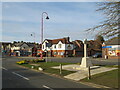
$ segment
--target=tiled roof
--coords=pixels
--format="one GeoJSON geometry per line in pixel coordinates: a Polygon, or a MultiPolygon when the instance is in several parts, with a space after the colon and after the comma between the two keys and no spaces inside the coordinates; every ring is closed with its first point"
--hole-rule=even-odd
{"type": "Polygon", "coordinates": [[[33,43],[25,43],[30,47],[34,47],[36,45],[33,43]]]}
{"type": "Polygon", "coordinates": [[[89,43],[87,44],[95,45],[93,44],[98,44],[102,45],[103,44],[96,40],[91,40],[87,42],[89,43]]]}
{"type": "Polygon", "coordinates": [[[71,42],[76,46],[76,45],[80,47],[81,45],[82,47],[83,43],[81,40],[76,40],[71,42]]]}
{"type": "Polygon", "coordinates": [[[53,44],[57,44],[60,40],[63,44],[73,44],[69,41],[69,37],[67,37],[65,38],[56,39],[50,40],[51,39],[46,39],[49,43],[53,44]]]}
{"type": "Polygon", "coordinates": [[[18,47],[24,44],[25,43],[16,43],[14,44],[13,45],[13,46],[17,46],[18,47]]]}
{"type": "Polygon", "coordinates": [[[24,44],[28,45],[30,47],[34,47],[35,45],[36,44],[32,43],[20,42],[21,43],[17,43],[13,44],[13,46],[20,47],[24,44]]]}

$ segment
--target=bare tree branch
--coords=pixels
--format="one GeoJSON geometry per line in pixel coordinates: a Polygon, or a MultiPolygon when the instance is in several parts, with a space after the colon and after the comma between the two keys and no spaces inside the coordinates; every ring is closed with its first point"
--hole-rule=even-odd
{"type": "Polygon", "coordinates": [[[101,3],[97,3],[99,7],[100,8],[95,11],[102,11],[102,13],[106,15],[106,21],[105,19],[102,23],[101,21],[101,24],[91,28],[90,28],[85,31],[94,31],[99,30],[98,35],[103,35],[107,37],[115,36],[119,34],[120,32],[119,33],[120,29],[119,27],[120,25],[120,21],[119,23],[120,19],[120,2],[105,2],[101,3]]]}

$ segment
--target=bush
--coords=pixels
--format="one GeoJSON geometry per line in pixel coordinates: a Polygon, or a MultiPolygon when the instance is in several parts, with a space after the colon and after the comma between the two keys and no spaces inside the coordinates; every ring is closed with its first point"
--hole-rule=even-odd
{"type": "Polygon", "coordinates": [[[25,60],[20,61],[16,62],[18,64],[27,64],[29,63],[25,60]]]}
{"type": "Polygon", "coordinates": [[[17,64],[21,65],[22,64],[35,63],[41,62],[45,62],[45,59],[34,59],[30,60],[24,60],[16,62],[17,64]]]}

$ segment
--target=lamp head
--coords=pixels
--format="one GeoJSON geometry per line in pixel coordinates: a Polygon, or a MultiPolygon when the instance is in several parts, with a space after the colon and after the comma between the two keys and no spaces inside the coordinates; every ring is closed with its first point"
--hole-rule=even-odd
{"type": "Polygon", "coordinates": [[[47,19],[49,19],[48,15],[46,18],[47,19]]]}

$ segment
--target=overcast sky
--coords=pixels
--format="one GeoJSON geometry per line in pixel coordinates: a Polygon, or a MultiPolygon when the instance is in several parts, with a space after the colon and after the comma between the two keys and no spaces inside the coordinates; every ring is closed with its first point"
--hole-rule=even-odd
{"type": "Polygon", "coordinates": [[[90,39],[94,39],[94,37],[97,32],[88,32],[90,33],[85,32],[85,30],[96,25],[100,24],[100,22],[104,20],[104,16],[101,12],[97,12],[95,11],[98,7],[96,3],[94,2],[3,2],[2,5],[2,41],[28,41],[32,42],[34,41],[34,37],[30,35],[34,32],[35,34],[35,40],[36,42],[40,42],[41,38],[40,39],[41,23],[41,16],[42,12],[47,12],[50,19],[48,20],[45,19],[46,15],[44,15],[44,39],[55,39],[59,38],[68,37],[69,36],[71,41],[74,40],[84,40],[85,38],[90,39]]]}

